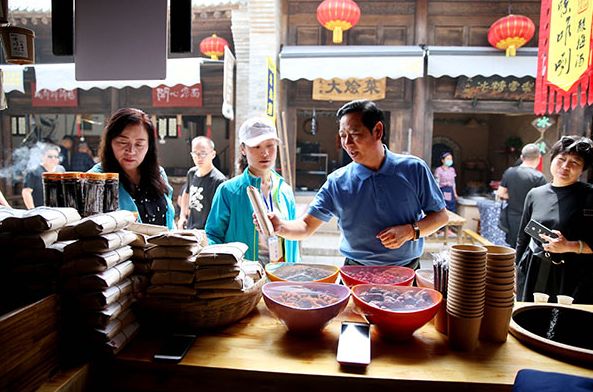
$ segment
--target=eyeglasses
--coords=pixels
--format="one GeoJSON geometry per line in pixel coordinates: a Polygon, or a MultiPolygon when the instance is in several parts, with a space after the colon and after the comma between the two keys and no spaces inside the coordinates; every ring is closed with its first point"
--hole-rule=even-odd
{"type": "Polygon", "coordinates": [[[59,155],[47,155],[47,158],[58,159],[59,159],[59,155]]]}
{"type": "Polygon", "coordinates": [[[196,157],[203,158],[208,157],[211,153],[204,152],[200,153],[190,152],[190,154],[192,157],[196,157]]]}

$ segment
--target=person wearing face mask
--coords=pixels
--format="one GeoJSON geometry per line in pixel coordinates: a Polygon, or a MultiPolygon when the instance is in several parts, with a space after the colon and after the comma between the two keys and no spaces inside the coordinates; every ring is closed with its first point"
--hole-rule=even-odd
{"type": "Polygon", "coordinates": [[[441,161],[442,165],[435,170],[435,177],[442,192],[448,210],[454,212],[456,211],[456,201],[458,198],[455,181],[456,176],[456,172],[453,166],[453,155],[449,152],[445,152],[441,154],[441,161]]]}
{"type": "Polygon", "coordinates": [[[139,222],[157,225],[166,226],[170,229],[174,229],[174,207],[172,201],[173,188],[169,185],[164,169],[159,166],[154,126],[148,116],[140,110],[131,108],[123,108],[114,113],[109,120],[101,139],[100,150],[100,163],[96,164],[89,172],[110,172],[119,173],[119,208],[137,213],[139,222]]]}
{"type": "Polygon", "coordinates": [[[579,181],[583,172],[593,165],[593,140],[579,136],[563,136],[551,149],[551,160],[550,170],[552,177],[552,182],[530,190],[526,198],[518,235],[516,253],[517,275],[517,301],[534,301],[533,292],[541,292],[549,295],[553,303],[558,295],[566,295],[574,298],[574,303],[593,304],[593,185],[579,181]],[[531,219],[551,229],[555,236],[540,235],[541,241],[537,241],[525,233],[525,228],[531,219]]]}
{"type": "Polygon", "coordinates": [[[257,231],[252,216],[253,212],[247,191],[248,186],[256,187],[268,212],[273,212],[284,219],[291,220],[296,218],[296,203],[292,189],[279,174],[274,171],[279,141],[275,127],[268,119],[261,117],[251,117],[242,124],[239,131],[239,140],[242,159],[247,165],[242,174],[219,185],[215,193],[205,228],[210,245],[231,242],[241,242],[249,246],[245,256],[245,260],[258,261],[263,265],[271,261],[280,261],[295,262],[300,261],[297,241],[285,240],[276,236],[267,237],[257,231]],[[281,260],[271,260],[270,255],[282,254],[281,260]]]}

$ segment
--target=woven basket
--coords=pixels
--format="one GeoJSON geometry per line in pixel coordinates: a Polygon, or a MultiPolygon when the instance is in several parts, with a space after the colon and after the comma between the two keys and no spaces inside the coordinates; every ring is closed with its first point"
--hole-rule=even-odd
{"type": "Polygon", "coordinates": [[[264,276],[251,288],[242,294],[230,297],[208,300],[201,299],[185,300],[149,297],[142,300],[138,305],[139,315],[144,322],[148,323],[149,327],[160,328],[173,328],[180,330],[212,329],[225,326],[240,320],[251,312],[261,300],[262,294],[261,288],[266,281],[264,276]]]}

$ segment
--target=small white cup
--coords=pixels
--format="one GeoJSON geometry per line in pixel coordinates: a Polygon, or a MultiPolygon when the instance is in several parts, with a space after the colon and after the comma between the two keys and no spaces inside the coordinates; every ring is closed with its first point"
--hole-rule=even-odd
{"type": "Polygon", "coordinates": [[[534,292],[533,294],[535,303],[547,303],[549,299],[549,295],[548,295],[544,293],[534,292]]]}
{"type": "Polygon", "coordinates": [[[570,305],[573,303],[574,299],[573,297],[565,295],[557,295],[557,301],[559,304],[570,305]]]}

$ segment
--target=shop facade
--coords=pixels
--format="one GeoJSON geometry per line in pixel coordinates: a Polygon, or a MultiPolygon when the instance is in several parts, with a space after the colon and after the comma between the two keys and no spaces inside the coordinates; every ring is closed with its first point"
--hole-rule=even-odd
{"type": "MultiPolygon", "coordinates": [[[[503,171],[517,160],[521,144],[543,141],[548,147],[562,134],[577,134],[590,135],[591,114],[588,108],[550,116],[553,125],[543,134],[531,124],[536,118],[533,109],[537,53],[540,0],[512,1],[512,13],[528,16],[536,25],[536,35],[513,57],[505,57],[504,51],[493,49],[488,42],[488,29],[495,21],[509,13],[509,2],[442,1],[420,0],[389,2],[370,1],[358,2],[361,12],[359,24],[344,33],[343,44],[332,44],[332,33],[321,26],[316,19],[317,2],[289,0],[285,30],[286,43],[279,55],[280,78],[283,84],[282,108],[290,135],[294,135],[293,148],[297,188],[314,189],[319,186],[318,173],[325,168],[325,160],[329,160],[329,172],[345,163],[336,139],[337,129],[335,113],[350,97],[342,100],[334,94],[319,98],[319,79],[326,79],[325,92],[340,81],[343,90],[348,90],[348,83],[364,86],[368,77],[385,83],[384,97],[374,100],[387,114],[388,134],[385,141],[392,151],[410,153],[421,157],[434,168],[442,151],[446,150],[454,152],[459,186],[463,193],[489,193],[489,182],[500,180],[503,171]],[[318,159],[310,153],[322,154],[318,159]]],[[[544,172],[550,162],[546,156],[544,163],[544,172]]]]}
{"type": "Polygon", "coordinates": [[[231,172],[235,154],[231,144],[231,127],[235,123],[222,115],[224,65],[222,60],[212,60],[199,53],[199,42],[213,34],[227,38],[233,52],[231,26],[232,2],[216,8],[204,8],[194,9],[192,36],[192,52],[184,54],[169,54],[167,78],[161,84],[153,83],[149,85],[134,81],[106,82],[77,82],[74,77],[73,56],[55,56],[52,52],[51,29],[51,15],[49,10],[12,10],[11,22],[34,30],[36,34],[36,63],[30,66],[13,66],[1,61],[5,77],[4,89],[7,90],[7,74],[13,77],[12,83],[18,85],[6,93],[8,108],[0,112],[1,136],[0,160],[4,163],[2,173],[4,193],[18,204],[20,200],[20,187],[23,164],[13,152],[21,147],[32,148],[37,141],[59,142],[65,134],[73,136],[77,142],[86,141],[96,155],[103,129],[111,113],[122,107],[134,107],[142,110],[151,116],[157,126],[160,161],[172,178],[173,187],[178,188],[188,170],[193,164],[189,151],[191,138],[201,135],[211,136],[216,145],[221,170],[227,173],[231,172]]]}

